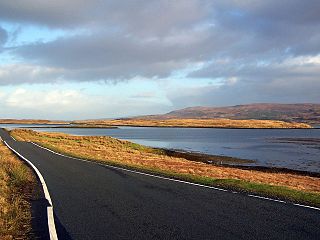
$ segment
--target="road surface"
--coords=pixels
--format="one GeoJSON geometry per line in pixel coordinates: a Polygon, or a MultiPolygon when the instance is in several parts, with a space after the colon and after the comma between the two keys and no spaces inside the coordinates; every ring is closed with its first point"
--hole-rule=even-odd
{"type": "Polygon", "coordinates": [[[202,239],[319,239],[320,233],[320,211],[288,204],[250,197],[245,194],[226,192],[153,177],[111,168],[97,164],[63,157],[36,146],[31,143],[14,141],[5,131],[0,130],[0,135],[9,145],[34,164],[42,174],[46,182],[51,196],[54,209],[57,232],[59,239],[202,239]]]}

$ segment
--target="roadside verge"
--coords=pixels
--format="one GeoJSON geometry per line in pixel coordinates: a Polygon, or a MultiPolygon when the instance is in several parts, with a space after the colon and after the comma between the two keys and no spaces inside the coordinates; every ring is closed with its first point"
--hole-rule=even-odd
{"type": "Polygon", "coordinates": [[[47,211],[47,220],[49,232],[50,240],[58,240],[55,224],[54,220],[53,207],[51,199],[47,186],[43,177],[39,170],[27,159],[14,149],[5,141],[4,140],[4,144],[14,153],[21,159],[24,161],[33,169],[37,176],[40,182],[41,183],[45,198],[48,202],[47,211]]]}

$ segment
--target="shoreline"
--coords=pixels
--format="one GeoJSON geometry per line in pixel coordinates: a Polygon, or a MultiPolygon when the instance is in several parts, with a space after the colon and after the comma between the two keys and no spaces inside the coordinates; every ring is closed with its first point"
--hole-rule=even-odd
{"type": "Polygon", "coordinates": [[[260,166],[259,165],[255,166],[236,165],[222,165],[223,167],[230,168],[235,168],[245,170],[251,170],[268,173],[273,173],[288,174],[292,174],[300,176],[306,176],[320,178],[320,172],[313,172],[309,171],[297,170],[287,168],[260,166]]]}
{"type": "Polygon", "coordinates": [[[89,125],[124,126],[147,127],[173,127],[212,128],[255,128],[259,129],[270,128],[287,128],[291,129],[298,128],[313,128],[309,124],[292,122],[288,122],[275,120],[258,120],[254,119],[240,120],[236,120],[225,118],[199,119],[186,118],[182,119],[167,119],[161,120],[157,119],[115,119],[111,120],[91,121],[74,121],[70,123],[81,125],[89,125]]]}
{"type": "Polygon", "coordinates": [[[256,160],[245,159],[234,157],[228,156],[214,155],[202,153],[186,151],[177,149],[153,148],[154,149],[162,151],[168,156],[186,159],[190,161],[201,162],[206,164],[211,165],[229,168],[233,168],[245,170],[252,170],[261,172],[272,173],[287,173],[294,174],[302,176],[307,176],[320,178],[320,172],[314,172],[310,171],[298,170],[282,167],[271,167],[259,165],[251,165],[253,166],[245,165],[241,164],[246,164],[255,163],[256,160]]]}
{"type": "MultiPolygon", "coordinates": [[[[249,129],[262,130],[267,130],[265,129],[272,130],[307,130],[305,129],[314,130],[320,130],[320,128],[312,128],[314,127],[308,128],[282,128],[278,127],[272,128],[264,127],[266,128],[258,127],[260,128],[250,127],[229,127],[199,126],[153,126],[133,125],[122,125],[102,126],[88,126],[76,125],[78,126],[72,125],[64,126],[65,125],[61,124],[62,126],[51,126],[54,125],[58,125],[56,124],[48,124],[48,126],[34,126],[16,127],[19,128],[40,128],[38,129],[45,128],[87,128],[108,129],[117,129],[120,127],[126,127],[147,128],[190,128],[217,129],[226,129],[245,130],[249,129]]],[[[32,124],[22,124],[25,125],[34,125],[32,124]]],[[[45,125],[43,124],[38,124],[41,125],[45,125]]]]}
{"type": "MultiPolygon", "coordinates": [[[[279,128],[281,127],[273,128],[264,127],[266,128],[258,127],[257,128],[253,127],[223,127],[205,126],[155,126],[149,125],[151,126],[135,125],[115,125],[113,126],[120,127],[135,127],[140,128],[144,127],[157,128],[197,128],[214,129],[252,129],[258,129],[256,130],[263,129],[271,129],[269,130],[276,129],[285,129],[289,130],[298,129],[318,129],[316,128],[310,127],[312,128],[279,128]]],[[[100,128],[104,128],[106,127],[102,127],[100,128]]]]}

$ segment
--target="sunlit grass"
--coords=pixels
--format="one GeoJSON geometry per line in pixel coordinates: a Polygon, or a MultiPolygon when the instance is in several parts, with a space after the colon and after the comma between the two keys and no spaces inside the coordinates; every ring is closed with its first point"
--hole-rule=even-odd
{"type": "Polygon", "coordinates": [[[35,179],[32,172],[19,160],[18,160],[4,144],[0,141],[0,239],[29,239],[31,228],[31,208],[28,200],[30,197],[30,193],[34,185],[35,179]]]}

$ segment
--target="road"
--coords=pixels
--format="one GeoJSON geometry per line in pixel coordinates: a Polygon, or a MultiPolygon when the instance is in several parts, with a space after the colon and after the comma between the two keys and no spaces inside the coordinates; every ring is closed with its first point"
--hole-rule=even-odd
{"type": "Polygon", "coordinates": [[[319,239],[320,233],[320,211],[283,203],[250,197],[245,194],[226,192],[153,177],[130,172],[101,165],[60,156],[36,146],[31,143],[14,141],[5,131],[0,130],[0,135],[9,145],[34,164],[42,174],[48,187],[52,200],[59,239],[198,239],[319,239]]]}

